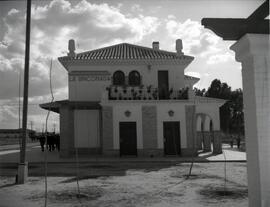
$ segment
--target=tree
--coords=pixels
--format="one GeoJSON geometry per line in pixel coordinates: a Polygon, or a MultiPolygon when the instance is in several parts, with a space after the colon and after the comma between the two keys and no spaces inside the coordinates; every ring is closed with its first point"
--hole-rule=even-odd
{"type": "Polygon", "coordinates": [[[227,83],[222,83],[220,80],[216,79],[214,80],[213,80],[210,86],[207,90],[203,89],[202,90],[195,88],[195,94],[199,96],[203,96],[207,97],[218,98],[227,100],[227,102],[221,107],[220,108],[220,126],[222,131],[229,133],[238,133],[243,134],[244,132],[244,124],[243,101],[243,93],[241,89],[239,89],[232,91],[230,85],[229,87],[227,83]]]}
{"type": "Polygon", "coordinates": [[[194,88],[195,95],[198,96],[205,96],[205,94],[206,90],[204,89],[201,90],[197,88],[194,88]]]}
{"type": "MultiPolygon", "coordinates": [[[[228,86],[227,83],[221,83],[221,81],[217,79],[213,80],[210,86],[206,92],[205,96],[207,97],[218,98],[228,100],[230,100],[231,92],[231,87],[228,86]]],[[[220,108],[220,126],[222,131],[229,132],[230,119],[231,113],[230,101],[228,101],[221,107],[220,108]]]]}
{"type": "Polygon", "coordinates": [[[232,132],[237,133],[244,134],[244,122],[243,103],[243,91],[240,89],[236,89],[238,90],[232,91],[231,98],[231,108],[232,112],[231,123],[230,128],[232,132]]]}

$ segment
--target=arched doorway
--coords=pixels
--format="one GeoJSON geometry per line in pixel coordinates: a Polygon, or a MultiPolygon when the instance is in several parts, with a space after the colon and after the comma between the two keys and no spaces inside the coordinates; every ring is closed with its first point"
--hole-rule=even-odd
{"type": "Polygon", "coordinates": [[[203,152],[211,152],[212,150],[211,146],[211,142],[213,139],[212,128],[213,130],[213,123],[212,119],[209,114],[203,113],[198,113],[196,117],[197,125],[196,130],[197,128],[197,149],[199,150],[203,150],[203,152]]]}

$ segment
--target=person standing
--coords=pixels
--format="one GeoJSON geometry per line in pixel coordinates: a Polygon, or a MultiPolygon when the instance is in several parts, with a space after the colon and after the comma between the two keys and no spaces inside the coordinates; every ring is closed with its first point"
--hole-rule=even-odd
{"type": "Polygon", "coordinates": [[[230,143],[232,149],[233,147],[234,139],[232,135],[231,136],[231,140],[230,143]]]}
{"type": "Polygon", "coordinates": [[[44,134],[42,134],[41,136],[40,134],[39,140],[42,152],[44,152],[45,138],[44,134]]]}
{"type": "Polygon", "coordinates": [[[237,148],[239,149],[240,148],[241,140],[240,136],[238,134],[237,141],[237,148]]]}

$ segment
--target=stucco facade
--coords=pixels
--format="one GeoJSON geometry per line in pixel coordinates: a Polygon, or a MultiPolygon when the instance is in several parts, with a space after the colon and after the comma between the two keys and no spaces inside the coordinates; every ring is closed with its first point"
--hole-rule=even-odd
{"type": "Polygon", "coordinates": [[[164,156],[168,155],[189,156],[198,154],[197,134],[207,131],[212,137],[210,141],[215,141],[216,151],[220,143],[215,135],[219,130],[219,107],[224,104],[224,100],[195,97],[192,87],[199,79],[184,74],[185,68],[191,63],[194,58],[183,54],[181,40],[176,43],[177,52],[160,51],[158,43],[153,44],[153,49],[125,43],[77,54],[72,49],[68,56],[58,58],[69,74],[69,99],[65,101],[59,101],[50,106],[43,103],[41,107],[60,113],[60,135],[61,143],[60,156],[72,156],[76,147],[80,153],[92,153],[107,156],[164,156]],[[197,126],[204,125],[203,129],[197,126]]]}

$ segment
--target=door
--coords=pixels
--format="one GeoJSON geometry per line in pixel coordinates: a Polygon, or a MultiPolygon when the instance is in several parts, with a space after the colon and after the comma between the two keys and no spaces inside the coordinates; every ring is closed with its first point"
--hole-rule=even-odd
{"type": "Polygon", "coordinates": [[[169,94],[169,86],[168,75],[168,71],[158,71],[158,83],[159,95],[159,99],[164,99],[168,98],[169,94]]]}
{"type": "Polygon", "coordinates": [[[164,154],[167,155],[179,155],[181,154],[180,135],[180,122],[163,122],[163,126],[164,142],[164,154]]]}
{"type": "Polygon", "coordinates": [[[120,156],[125,155],[133,155],[137,156],[137,135],[136,126],[136,122],[121,122],[119,123],[120,147],[120,156]]]}

